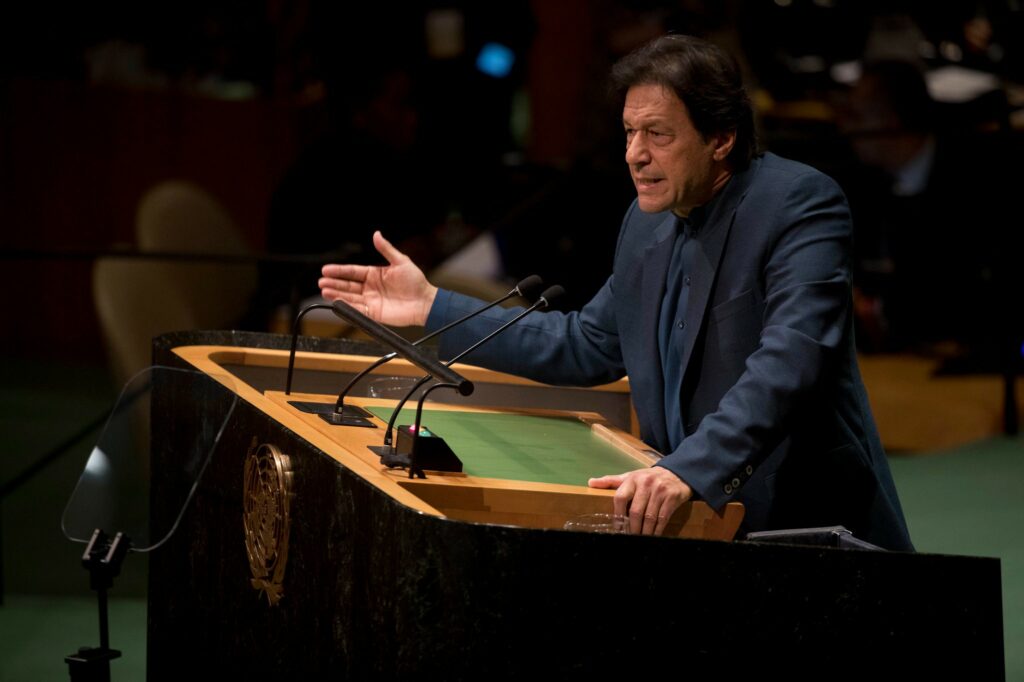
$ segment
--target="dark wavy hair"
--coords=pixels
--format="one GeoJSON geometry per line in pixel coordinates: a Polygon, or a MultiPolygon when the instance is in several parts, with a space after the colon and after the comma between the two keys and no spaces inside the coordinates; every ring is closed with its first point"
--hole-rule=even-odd
{"type": "Polygon", "coordinates": [[[707,41],[688,35],[666,35],[653,40],[620,59],[612,68],[609,89],[620,105],[624,104],[627,91],[635,85],[656,84],[673,91],[686,106],[695,129],[705,138],[716,133],[736,130],[736,142],[727,160],[735,170],[745,169],[758,151],[752,105],[743,83],[738,63],[728,52],[707,41]]]}

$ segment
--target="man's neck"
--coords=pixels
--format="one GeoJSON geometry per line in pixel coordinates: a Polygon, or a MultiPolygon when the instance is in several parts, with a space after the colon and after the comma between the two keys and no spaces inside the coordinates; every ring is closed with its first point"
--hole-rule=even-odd
{"type": "Polygon", "coordinates": [[[704,201],[696,205],[685,210],[681,209],[673,209],[672,213],[681,218],[687,218],[696,209],[707,204],[715,198],[728,183],[732,176],[732,170],[724,166],[716,176],[713,182],[708,195],[704,201]]]}

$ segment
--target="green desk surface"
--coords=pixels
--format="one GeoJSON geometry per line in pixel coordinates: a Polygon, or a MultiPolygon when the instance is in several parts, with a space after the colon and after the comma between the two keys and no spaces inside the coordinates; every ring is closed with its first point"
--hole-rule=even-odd
{"type": "MultiPolygon", "coordinates": [[[[637,461],[593,434],[588,424],[574,418],[424,409],[421,426],[443,438],[462,461],[466,474],[479,477],[586,486],[589,477],[620,473],[643,467],[637,461]]],[[[368,407],[369,411],[386,422],[390,419],[393,409],[389,407],[368,407]]],[[[414,410],[404,409],[398,422],[410,425],[416,419],[414,410]]]]}

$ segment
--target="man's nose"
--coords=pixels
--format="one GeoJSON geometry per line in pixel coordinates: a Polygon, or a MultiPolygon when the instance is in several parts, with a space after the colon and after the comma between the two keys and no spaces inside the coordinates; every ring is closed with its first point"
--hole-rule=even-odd
{"type": "Polygon", "coordinates": [[[633,134],[627,143],[625,158],[628,165],[642,165],[649,162],[649,152],[646,144],[644,141],[644,135],[640,132],[633,134]]]}

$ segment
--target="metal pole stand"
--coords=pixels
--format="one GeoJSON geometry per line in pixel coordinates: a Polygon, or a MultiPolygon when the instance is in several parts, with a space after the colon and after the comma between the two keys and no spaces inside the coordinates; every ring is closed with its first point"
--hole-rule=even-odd
{"type": "Polygon", "coordinates": [[[121,565],[129,549],[130,541],[123,533],[117,533],[112,541],[102,530],[96,529],[83,555],[82,564],[90,573],[90,588],[97,591],[99,611],[100,647],[82,647],[78,652],[65,657],[72,682],[110,682],[110,661],[121,656],[121,651],[109,649],[107,590],[112,587],[113,580],[119,573],[121,565]]]}

